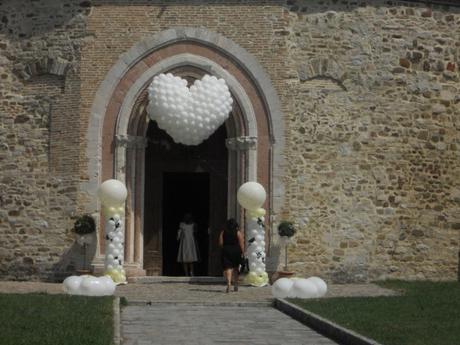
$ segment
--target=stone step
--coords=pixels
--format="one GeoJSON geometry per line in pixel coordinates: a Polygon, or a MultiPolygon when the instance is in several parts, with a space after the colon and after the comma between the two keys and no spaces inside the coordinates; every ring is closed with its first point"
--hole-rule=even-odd
{"type": "Polygon", "coordinates": [[[266,301],[259,301],[255,302],[247,301],[210,301],[188,300],[165,300],[159,301],[143,299],[127,299],[127,304],[131,306],[149,306],[156,307],[179,306],[183,306],[206,307],[212,306],[229,307],[273,307],[274,303],[270,300],[266,301]]]}
{"type": "Polygon", "coordinates": [[[139,277],[131,277],[127,280],[132,283],[144,284],[167,283],[187,283],[208,284],[216,284],[225,283],[225,279],[223,277],[205,276],[184,277],[176,276],[141,276],[139,277]]]}

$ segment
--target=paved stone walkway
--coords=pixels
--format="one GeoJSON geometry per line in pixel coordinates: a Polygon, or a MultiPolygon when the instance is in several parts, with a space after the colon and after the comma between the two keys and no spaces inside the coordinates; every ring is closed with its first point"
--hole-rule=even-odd
{"type": "MultiPolygon", "coordinates": [[[[172,344],[176,345],[185,344],[295,344],[316,345],[335,344],[334,342],[322,336],[270,306],[272,299],[270,286],[259,288],[240,286],[240,292],[224,294],[225,285],[219,284],[196,284],[181,282],[168,283],[163,282],[147,284],[135,283],[118,286],[115,295],[126,297],[129,303],[121,312],[121,335],[124,340],[122,345],[172,344]]],[[[329,285],[326,297],[395,295],[394,291],[382,288],[373,284],[364,284],[360,285],[329,285]]],[[[0,282],[0,293],[29,293],[33,292],[52,293],[63,293],[62,284],[56,284],[36,282],[0,282]]]]}
{"type": "MultiPolygon", "coordinates": [[[[125,297],[130,301],[142,301],[175,302],[180,301],[209,303],[236,302],[264,302],[269,303],[272,299],[271,290],[271,286],[258,288],[247,286],[240,286],[239,293],[232,293],[228,294],[224,293],[225,286],[217,284],[200,284],[178,283],[155,283],[153,284],[129,284],[117,287],[116,295],[125,297]]],[[[371,296],[394,295],[395,291],[382,288],[374,284],[362,284],[360,285],[330,285],[326,297],[340,297],[371,296]]]]}
{"type": "Polygon", "coordinates": [[[234,306],[201,306],[186,304],[152,304],[152,306],[127,306],[122,309],[121,318],[121,335],[123,340],[122,345],[140,345],[161,344],[165,345],[194,344],[206,345],[215,344],[290,345],[331,345],[336,343],[320,335],[314,331],[273,308],[265,306],[254,307],[234,306]]]}

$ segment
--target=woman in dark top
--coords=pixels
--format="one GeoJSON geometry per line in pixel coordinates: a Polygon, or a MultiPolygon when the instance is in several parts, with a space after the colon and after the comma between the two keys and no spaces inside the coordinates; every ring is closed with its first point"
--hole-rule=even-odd
{"type": "Polygon", "coordinates": [[[234,291],[238,291],[239,266],[241,263],[244,250],[244,240],[243,235],[239,228],[239,224],[232,218],[227,221],[225,229],[220,233],[219,240],[219,244],[222,248],[222,263],[224,276],[226,279],[227,285],[226,292],[230,292],[230,287],[233,275],[234,291]]]}

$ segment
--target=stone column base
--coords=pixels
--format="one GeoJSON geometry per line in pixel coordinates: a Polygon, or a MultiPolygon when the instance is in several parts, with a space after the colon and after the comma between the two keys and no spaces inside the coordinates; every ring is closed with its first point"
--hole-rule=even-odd
{"type": "MultiPolygon", "coordinates": [[[[140,263],[139,263],[133,262],[135,263],[125,263],[123,266],[126,272],[127,279],[129,280],[130,277],[135,277],[144,276],[146,275],[146,271],[142,268],[140,263]]],[[[96,257],[91,264],[91,265],[93,269],[93,273],[95,276],[99,276],[104,274],[104,257],[96,257]]]]}

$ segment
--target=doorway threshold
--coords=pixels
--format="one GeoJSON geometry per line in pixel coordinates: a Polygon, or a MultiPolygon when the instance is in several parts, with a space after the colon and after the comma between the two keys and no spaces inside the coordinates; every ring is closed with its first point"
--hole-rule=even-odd
{"type": "Polygon", "coordinates": [[[132,277],[128,278],[128,282],[132,283],[143,284],[168,283],[179,283],[202,284],[224,284],[225,282],[224,277],[206,276],[196,276],[190,277],[186,276],[180,277],[182,276],[140,276],[136,277],[132,277]]]}

